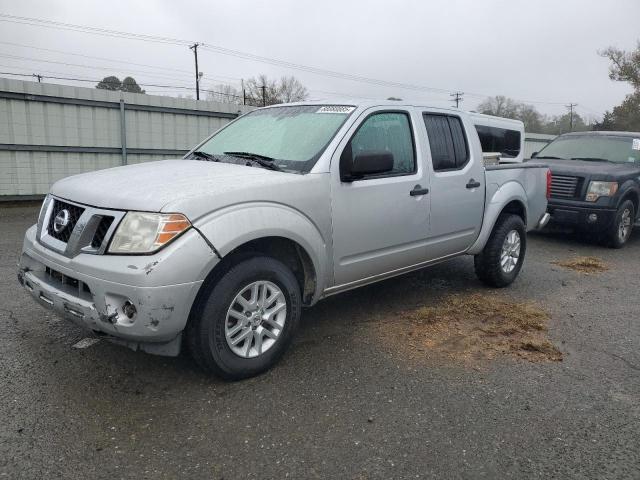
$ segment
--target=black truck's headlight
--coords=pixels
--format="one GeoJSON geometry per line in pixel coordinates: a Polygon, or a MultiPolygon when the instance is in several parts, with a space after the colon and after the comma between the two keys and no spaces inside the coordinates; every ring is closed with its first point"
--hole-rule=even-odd
{"type": "Polygon", "coordinates": [[[618,182],[596,181],[590,181],[586,196],[586,201],[593,202],[597,201],[601,197],[614,196],[618,189],[618,182]]]}

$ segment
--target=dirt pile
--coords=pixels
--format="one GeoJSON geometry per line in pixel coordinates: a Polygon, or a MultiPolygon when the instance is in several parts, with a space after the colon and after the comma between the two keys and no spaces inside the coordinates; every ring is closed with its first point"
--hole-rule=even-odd
{"type": "Polygon", "coordinates": [[[598,273],[608,270],[607,264],[597,257],[576,257],[572,259],[564,261],[556,261],[551,263],[559,266],[577,271],[587,274],[598,273]]]}
{"type": "Polygon", "coordinates": [[[488,295],[476,293],[468,295],[452,295],[441,300],[432,306],[425,306],[400,313],[393,320],[379,324],[394,350],[399,350],[413,358],[441,356],[470,361],[502,355],[513,356],[531,361],[562,361],[562,353],[547,339],[547,328],[548,314],[534,303],[517,302],[494,294],[488,295]]]}

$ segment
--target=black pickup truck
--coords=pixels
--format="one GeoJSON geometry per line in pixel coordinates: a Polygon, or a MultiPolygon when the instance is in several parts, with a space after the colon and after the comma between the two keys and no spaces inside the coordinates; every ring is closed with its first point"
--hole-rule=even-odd
{"type": "Polygon", "coordinates": [[[640,198],[640,132],[595,132],[564,133],[531,157],[544,162],[550,167],[552,174],[548,212],[551,216],[551,223],[560,224],[597,234],[602,243],[615,248],[621,248],[627,242],[638,219],[640,198]]]}

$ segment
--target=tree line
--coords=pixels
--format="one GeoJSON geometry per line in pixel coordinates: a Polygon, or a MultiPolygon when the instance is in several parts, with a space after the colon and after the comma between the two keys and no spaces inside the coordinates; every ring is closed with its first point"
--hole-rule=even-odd
{"type": "MultiPolygon", "coordinates": [[[[207,100],[226,103],[243,104],[254,106],[272,105],[283,103],[302,101],[308,97],[308,91],[304,85],[293,76],[284,76],[279,79],[271,79],[263,74],[256,77],[251,78],[243,82],[243,88],[239,89],[227,84],[221,84],[215,85],[211,88],[201,88],[206,94],[207,100]]],[[[116,76],[107,76],[97,84],[96,88],[105,90],[144,94],[145,92],[133,77],[127,76],[122,81],[116,76]]]]}

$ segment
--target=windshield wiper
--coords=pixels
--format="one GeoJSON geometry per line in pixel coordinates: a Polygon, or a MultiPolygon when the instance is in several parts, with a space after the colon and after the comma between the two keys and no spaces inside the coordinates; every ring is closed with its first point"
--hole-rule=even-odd
{"type": "Polygon", "coordinates": [[[284,171],[274,163],[275,159],[271,157],[266,156],[254,153],[246,152],[241,152],[229,151],[223,154],[227,155],[245,159],[246,159],[259,165],[265,168],[270,169],[276,171],[284,171]]]}
{"type": "Polygon", "coordinates": [[[610,162],[612,161],[607,159],[595,157],[573,157],[570,159],[574,160],[593,161],[599,161],[610,162]]]}
{"type": "Polygon", "coordinates": [[[219,162],[219,160],[216,156],[203,151],[194,151],[190,153],[191,156],[195,156],[197,157],[208,161],[219,162]]]}
{"type": "Polygon", "coordinates": [[[537,156],[533,159],[557,159],[566,160],[565,158],[554,156],[537,156]]]}

